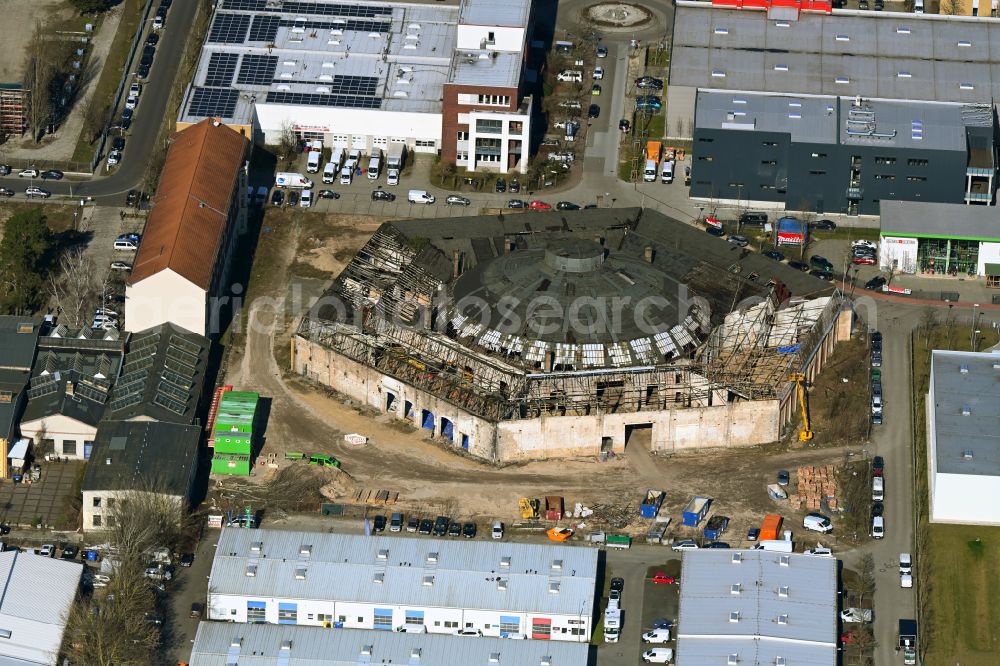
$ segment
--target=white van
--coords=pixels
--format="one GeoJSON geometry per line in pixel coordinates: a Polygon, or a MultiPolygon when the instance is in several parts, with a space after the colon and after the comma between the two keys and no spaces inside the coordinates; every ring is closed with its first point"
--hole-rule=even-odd
{"type": "Polygon", "coordinates": [[[782,540],[762,540],[752,547],[755,550],[763,550],[768,551],[789,553],[793,552],[793,542],[782,540]]]}
{"type": "Polygon", "coordinates": [[[299,206],[303,208],[307,208],[311,207],[312,203],[312,194],[311,190],[303,190],[300,196],[299,206]]]}
{"type": "Polygon", "coordinates": [[[322,157],[322,149],[318,150],[310,150],[307,156],[307,173],[317,173],[320,169],[320,165],[322,157]]]}
{"type": "Polygon", "coordinates": [[[138,244],[136,241],[124,239],[119,239],[114,242],[114,249],[117,250],[130,251],[134,251],[138,249],[138,244]]]}
{"type": "Polygon", "coordinates": [[[657,174],[657,162],[653,160],[646,160],[644,165],[643,180],[646,182],[655,182],[657,174]]]}
{"type": "Polygon", "coordinates": [[[322,178],[322,182],[328,184],[334,183],[338,171],[338,167],[332,160],[325,165],[322,178]]]}
{"type": "Polygon", "coordinates": [[[876,539],[880,539],[884,537],[885,531],[884,518],[881,516],[875,516],[872,520],[871,536],[876,539]]]}
{"type": "Polygon", "coordinates": [[[503,538],[504,531],[504,527],[502,521],[494,521],[492,528],[492,539],[498,540],[503,538]]]}
{"type": "Polygon", "coordinates": [[[353,175],[353,168],[349,165],[342,167],[340,174],[340,184],[345,185],[349,185],[352,183],[353,175]]]}
{"type": "Polygon", "coordinates": [[[803,527],[810,530],[825,533],[831,532],[833,529],[832,523],[829,518],[822,514],[816,513],[809,513],[804,516],[803,521],[803,527]]]}
{"type": "Polygon", "coordinates": [[[662,163],[661,170],[661,181],[668,184],[673,182],[674,176],[674,162],[670,160],[666,160],[662,163]]]}
{"type": "Polygon", "coordinates": [[[423,190],[409,190],[407,198],[410,203],[434,204],[436,200],[434,196],[423,190]]]}
{"type": "Polygon", "coordinates": [[[924,14],[924,0],[915,0],[914,5],[914,13],[919,14],[924,14]]]}
{"type": "Polygon", "coordinates": [[[872,488],[872,501],[884,501],[884,477],[873,477],[872,488]]]}
{"type": "Polygon", "coordinates": [[[370,159],[367,171],[368,179],[371,180],[377,180],[380,174],[381,162],[380,157],[374,156],[370,159]]]}

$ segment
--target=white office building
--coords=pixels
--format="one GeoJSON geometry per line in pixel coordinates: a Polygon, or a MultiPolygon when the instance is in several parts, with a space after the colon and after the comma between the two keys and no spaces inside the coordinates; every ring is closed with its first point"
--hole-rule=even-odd
{"type": "Polygon", "coordinates": [[[766,666],[804,664],[811,666],[833,666],[838,663],[837,616],[837,562],[836,558],[758,550],[705,550],[685,551],[682,564],[676,659],[676,666],[766,666]]]}
{"type": "Polygon", "coordinates": [[[596,549],[476,540],[452,540],[226,528],[221,534],[208,585],[208,619],[243,623],[295,624],[305,626],[453,634],[460,630],[479,631],[485,637],[517,636],[536,639],[587,643],[592,633],[597,555],[596,549]]]}
{"type": "Polygon", "coordinates": [[[355,666],[362,664],[394,664],[414,666],[487,666],[491,664],[521,666],[586,666],[593,663],[588,654],[589,645],[580,643],[550,642],[488,638],[471,639],[466,637],[364,630],[338,630],[309,627],[257,624],[236,626],[217,622],[201,622],[198,627],[189,663],[194,666],[355,666]]]}
{"type": "Polygon", "coordinates": [[[930,522],[942,523],[1000,525],[1000,443],[997,438],[997,423],[1000,418],[1000,354],[945,351],[935,350],[932,354],[929,388],[926,405],[930,504],[930,522]]]}

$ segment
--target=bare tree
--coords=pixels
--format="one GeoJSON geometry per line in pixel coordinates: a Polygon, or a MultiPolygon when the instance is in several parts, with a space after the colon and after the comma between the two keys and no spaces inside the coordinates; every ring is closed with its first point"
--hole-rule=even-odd
{"type": "Polygon", "coordinates": [[[58,270],[49,276],[49,293],[53,306],[60,308],[60,322],[70,327],[79,327],[86,324],[87,308],[102,291],[109,279],[106,272],[98,270],[90,256],[85,253],[83,248],[77,248],[64,253],[60,258],[58,270]]]}
{"type": "Polygon", "coordinates": [[[282,123],[279,135],[279,147],[281,151],[281,159],[287,159],[295,155],[298,145],[298,138],[293,129],[292,123],[286,120],[282,123]]]}
{"type": "Polygon", "coordinates": [[[25,48],[25,62],[23,79],[28,98],[26,116],[33,140],[39,141],[43,130],[52,116],[52,99],[51,86],[56,73],[51,57],[51,52],[45,38],[45,33],[40,22],[36,22],[33,34],[25,48]]]}
{"type": "Polygon", "coordinates": [[[941,0],[939,7],[939,14],[944,15],[957,15],[961,13],[962,7],[961,0],[941,0]]]}
{"type": "Polygon", "coordinates": [[[186,508],[178,498],[172,495],[156,479],[139,483],[131,489],[117,492],[110,502],[105,517],[108,525],[106,531],[108,543],[114,547],[121,566],[130,566],[135,563],[144,566],[151,550],[158,547],[165,547],[172,551],[182,538],[188,519],[186,508]]]}
{"type": "Polygon", "coordinates": [[[100,102],[96,100],[92,100],[83,110],[84,133],[90,143],[96,141],[105,127],[110,111],[110,105],[106,102],[100,102]]]}

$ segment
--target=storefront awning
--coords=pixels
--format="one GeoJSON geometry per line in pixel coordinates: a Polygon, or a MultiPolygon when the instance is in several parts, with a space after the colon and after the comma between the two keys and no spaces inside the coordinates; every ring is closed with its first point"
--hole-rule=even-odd
{"type": "Polygon", "coordinates": [[[996,263],[985,263],[985,276],[1000,276],[1000,264],[996,263]]]}

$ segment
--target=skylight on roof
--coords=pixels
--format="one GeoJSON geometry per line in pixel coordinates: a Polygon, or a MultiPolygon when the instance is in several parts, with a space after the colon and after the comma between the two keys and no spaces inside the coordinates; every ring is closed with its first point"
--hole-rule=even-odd
{"type": "Polygon", "coordinates": [[[717,27],[714,29],[714,33],[718,35],[727,35],[730,33],[729,32],[728,28],[722,27],[717,27]]]}
{"type": "Polygon", "coordinates": [[[837,77],[834,81],[838,84],[849,84],[850,80],[846,77],[837,77]]]}
{"type": "Polygon", "coordinates": [[[970,91],[975,89],[975,86],[971,83],[960,83],[958,87],[962,90],[968,90],[970,91]]]}
{"type": "Polygon", "coordinates": [[[849,35],[843,34],[838,34],[835,39],[839,42],[848,42],[851,40],[850,39],[849,35]]]}
{"type": "Polygon", "coordinates": [[[712,77],[715,78],[724,78],[727,76],[726,75],[725,71],[721,70],[713,70],[712,73],[712,77]]]}
{"type": "Polygon", "coordinates": [[[772,68],[776,71],[788,71],[789,69],[788,65],[786,64],[777,64],[772,68]]]}

